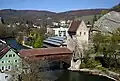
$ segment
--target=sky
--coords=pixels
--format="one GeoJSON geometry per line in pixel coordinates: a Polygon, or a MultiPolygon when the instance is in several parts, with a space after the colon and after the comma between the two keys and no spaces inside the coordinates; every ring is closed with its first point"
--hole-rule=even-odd
{"type": "Polygon", "coordinates": [[[118,4],[119,2],[120,4],[120,0],[0,0],[0,9],[10,9],[25,10],[46,10],[56,12],[62,12],[72,10],[86,9],[90,9],[103,8],[110,8],[118,4]]]}

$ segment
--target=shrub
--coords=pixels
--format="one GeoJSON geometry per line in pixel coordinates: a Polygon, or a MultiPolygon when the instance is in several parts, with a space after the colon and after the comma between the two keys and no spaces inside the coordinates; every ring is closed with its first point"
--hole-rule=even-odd
{"type": "Polygon", "coordinates": [[[81,63],[80,68],[88,68],[93,69],[97,67],[99,64],[101,67],[101,63],[98,61],[93,60],[95,59],[89,59],[86,63],[82,62],[84,63],[81,63]]]}
{"type": "Polygon", "coordinates": [[[102,67],[103,66],[99,66],[97,67],[95,68],[102,71],[105,72],[106,72],[106,68],[102,67]]]}
{"type": "Polygon", "coordinates": [[[98,66],[99,65],[100,65],[102,64],[98,61],[93,60],[95,59],[91,59],[86,63],[86,67],[89,68],[93,69],[94,68],[98,66]]]}
{"type": "Polygon", "coordinates": [[[80,69],[85,68],[86,68],[86,64],[83,62],[82,64],[81,62],[80,69]]]}

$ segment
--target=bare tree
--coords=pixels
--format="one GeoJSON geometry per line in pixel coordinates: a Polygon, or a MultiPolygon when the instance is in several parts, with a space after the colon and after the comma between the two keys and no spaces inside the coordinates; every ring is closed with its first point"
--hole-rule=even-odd
{"type": "Polygon", "coordinates": [[[41,81],[41,77],[44,76],[46,76],[41,74],[40,75],[41,69],[43,72],[46,68],[44,67],[49,67],[49,66],[48,62],[49,64],[48,60],[44,59],[36,59],[36,57],[29,57],[24,60],[23,61],[23,66],[22,64],[23,68],[23,71],[21,75],[23,81],[41,81]]]}

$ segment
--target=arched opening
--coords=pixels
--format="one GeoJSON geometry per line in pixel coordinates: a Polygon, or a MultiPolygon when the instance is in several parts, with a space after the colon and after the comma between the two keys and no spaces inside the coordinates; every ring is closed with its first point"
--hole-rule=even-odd
{"type": "Polygon", "coordinates": [[[63,68],[64,69],[68,69],[70,66],[71,65],[67,63],[63,61],[62,60],[63,68]]]}

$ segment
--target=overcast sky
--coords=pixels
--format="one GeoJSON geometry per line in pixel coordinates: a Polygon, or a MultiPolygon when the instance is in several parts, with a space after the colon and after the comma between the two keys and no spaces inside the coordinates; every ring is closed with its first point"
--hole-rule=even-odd
{"type": "Polygon", "coordinates": [[[120,0],[0,0],[0,9],[13,9],[28,10],[26,9],[33,10],[47,10],[51,11],[60,12],[71,10],[85,9],[89,9],[94,8],[92,9],[99,8],[110,8],[119,3],[120,1],[120,0]]]}

